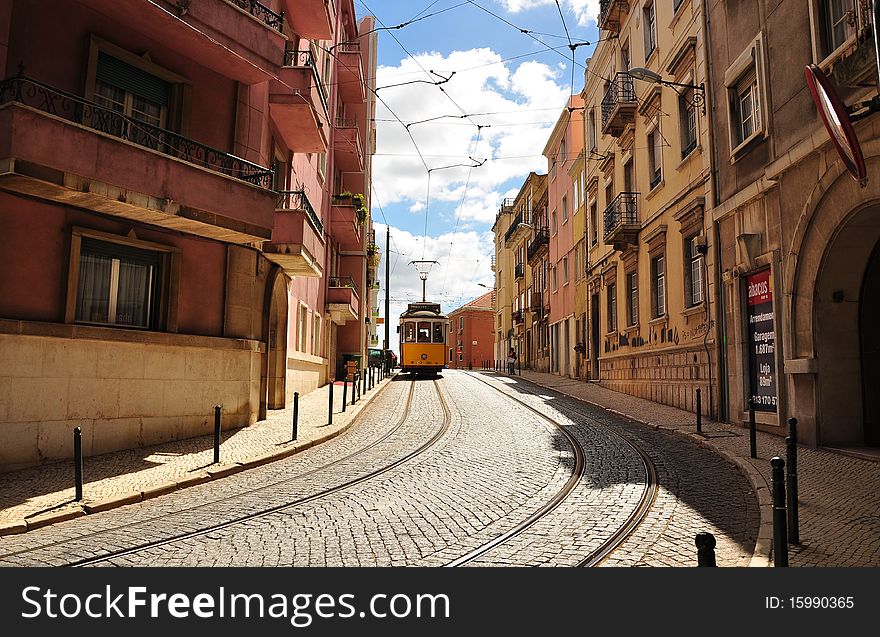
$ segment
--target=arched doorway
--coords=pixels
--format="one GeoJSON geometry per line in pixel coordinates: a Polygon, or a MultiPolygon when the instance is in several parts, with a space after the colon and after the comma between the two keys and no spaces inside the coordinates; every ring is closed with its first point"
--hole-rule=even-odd
{"type": "Polygon", "coordinates": [[[263,384],[265,392],[261,401],[261,418],[265,418],[265,409],[284,409],[286,400],[287,350],[288,324],[288,298],[287,279],[280,268],[275,267],[269,278],[267,321],[265,328],[265,340],[267,347],[263,384]]]}
{"type": "MultiPolygon", "coordinates": [[[[820,444],[828,446],[880,446],[880,321],[880,205],[875,204],[864,207],[843,218],[829,240],[817,273],[813,300],[818,392],[818,436],[820,444]]],[[[832,200],[825,205],[834,205],[832,200]]]]}

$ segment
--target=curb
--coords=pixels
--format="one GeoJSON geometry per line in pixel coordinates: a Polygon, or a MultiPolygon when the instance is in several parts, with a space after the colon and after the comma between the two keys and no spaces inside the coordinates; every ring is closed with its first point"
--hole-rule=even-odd
{"type": "Polygon", "coordinates": [[[573,399],[600,409],[663,433],[676,435],[688,439],[713,452],[735,466],[750,484],[758,504],[760,518],[758,531],[752,556],[749,562],[749,567],[772,567],[771,550],[773,545],[772,524],[772,504],[769,485],[763,475],[748,461],[714,445],[711,440],[693,432],[682,430],[676,427],[668,427],[650,422],[604,406],[598,403],[569,394],[559,389],[519,376],[520,379],[539,387],[561,393],[573,399]]]}
{"type": "Polygon", "coordinates": [[[132,504],[225,477],[259,466],[283,459],[339,436],[347,431],[356,423],[362,412],[371,402],[374,397],[380,395],[390,383],[394,376],[389,376],[371,390],[371,395],[362,395],[357,404],[347,407],[352,414],[350,421],[336,431],[324,434],[312,440],[297,443],[278,451],[274,451],[229,465],[212,469],[208,468],[183,479],[156,484],[141,490],[95,502],[80,504],[68,511],[40,515],[0,525],[0,537],[23,533],[50,525],[132,504]]]}

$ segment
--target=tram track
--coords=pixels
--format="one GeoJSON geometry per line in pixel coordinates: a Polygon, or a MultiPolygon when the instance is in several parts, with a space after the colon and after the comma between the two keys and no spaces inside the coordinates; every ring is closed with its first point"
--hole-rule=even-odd
{"type": "MultiPolygon", "coordinates": [[[[205,526],[195,530],[170,536],[90,557],[69,562],[64,566],[79,567],[104,562],[149,549],[197,537],[273,514],[329,495],[377,477],[411,460],[428,450],[449,430],[451,423],[451,411],[435,379],[433,384],[439,398],[443,412],[443,424],[430,439],[413,451],[389,464],[345,482],[309,495],[269,507],[216,524],[205,526]]],[[[320,466],[287,478],[236,493],[229,497],[210,501],[175,511],[175,515],[192,512],[202,508],[221,505],[226,501],[252,495],[258,498],[262,492],[273,491],[284,485],[297,481],[364,454],[392,438],[403,426],[411,415],[411,406],[416,384],[414,380],[410,380],[405,404],[399,419],[383,436],[351,453],[320,466]]],[[[103,536],[149,524],[167,516],[163,515],[149,518],[42,545],[0,555],[0,559],[8,558],[94,539],[98,540],[103,536]]]]}
{"type": "MultiPolygon", "coordinates": [[[[483,555],[522,534],[560,506],[575,489],[584,476],[585,460],[583,449],[576,439],[561,422],[543,413],[534,407],[502,390],[474,373],[465,372],[466,375],[473,377],[512,401],[526,408],[554,426],[567,440],[572,448],[575,458],[572,474],[560,490],[543,506],[511,529],[445,565],[449,567],[457,567],[466,565],[475,561],[483,555]]],[[[595,549],[577,563],[577,567],[590,567],[599,565],[630,537],[648,514],[656,498],[659,487],[656,466],[644,450],[630,440],[594,418],[576,410],[573,410],[582,418],[620,440],[635,452],[641,460],[645,471],[645,484],[637,505],[618,528],[595,549]]],[[[527,391],[531,395],[537,395],[527,391]]]]}

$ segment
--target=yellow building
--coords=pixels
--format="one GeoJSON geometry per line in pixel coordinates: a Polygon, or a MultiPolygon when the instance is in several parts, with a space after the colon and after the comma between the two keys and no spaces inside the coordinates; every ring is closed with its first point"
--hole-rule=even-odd
{"type": "Polygon", "coordinates": [[[589,64],[583,96],[585,105],[587,274],[584,311],[588,313],[588,376],[613,389],[693,411],[697,389],[701,389],[703,413],[710,414],[712,399],[711,365],[716,357],[710,275],[713,265],[707,246],[704,212],[711,186],[709,127],[702,88],[706,72],[701,3],[639,3],[614,0],[603,3],[599,23],[603,35],[589,64]]]}
{"type": "Polygon", "coordinates": [[[586,173],[585,153],[582,149],[568,170],[571,181],[572,235],[573,244],[572,251],[574,259],[573,273],[575,326],[574,369],[578,378],[589,379],[589,367],[586,352],[587,333],[586,266],[588,259],[586,248],[586,199],[585,195],[586,173]]]}
{"type": "Polygon", "coordinates": [[[495,360],[503,362],[506,358],[509,348],[513,346],[513,315],[512,310],[516,293],[516,287],[514,279],[514,254],[505,248],[505,236],[513,220],[513,212],[514,200],[510,198],[505,198],[502,203],[492,229],[494,234],[495,244],[495,255],[492,262],[492,267],[495,273],[496,311],[494,331],[495,335],[494,342],[495,360]]]}

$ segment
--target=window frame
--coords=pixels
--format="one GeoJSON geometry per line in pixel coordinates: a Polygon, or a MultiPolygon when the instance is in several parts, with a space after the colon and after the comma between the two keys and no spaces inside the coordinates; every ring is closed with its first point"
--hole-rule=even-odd
{"type": "Polygon", "coordinates": [[[658,319],[666,316],[667,311],[666,302],[666,281],[665,252],[652,256],[650,261],[651,277],[651,313],[652,319],[658,319]]]}
{"type": "Polygon", "coordinates": [[[731,162],[746,154],[746,149],[750,147],[755,140],[763,139],[769,136],[766,99],[766,76],[763,58],[763,35],[759,34],[745,49],[724,73],[724,83],[727,95],[727,120],[731,162]],[[746,86],[755,88],[752,98],[752,115],[754,119],[752,132],[744,138],[742,134],[743,121],[740,102],[746,86]]]}
{"type": "Polygon", "coordinates": [[[688,235],[684,240],[684,248],[683,252],[685,264],[684,280],[685,282],[685,308],[687,309],[699,306],[704,302],[704,269],[703,261],[704,256],[694,249],[694,240],[702,234],[698,232],[697,233],[688,235]],[[699,274],[699,285],[695,287],[694,270],[695,266],[699,274]],[[695,291],[699,290],[699,299],[695,301],[695,291]]]}
{"type": "Polygon", "coordinates": [[[616,283],[609,283],[606,288],[606,307],[607,333],[613,333],[617,331],[618,322],[617,317],[616,283]]]}
{"type": "Polygon", "coordinates": [[[627,327],[630,328],[637,326],[639,322],[638,283],[638,272],[636,268],[625,273],[626,297],[626,315],[627,327]]]}
{"type": "Polygon", "coordinates": [[[838,22],[843,22],[844,32],[844,38],[835,45],[832,37],[829,43],[827,15],[825,8],[829,5],[829,0],[810,0],[809,7],[810,30],[813,62],[822,67],[826,70],[835,60],[844,56],[849,49],[856,43],[857,35],[866,24],[863,24],[863,19],[856,2],[849,0],[840,0],[843,7],[843,14],[838,22]],[[853,20],[855,24],[851,24],[847,18],[850,11],[852,12],[853,20]]]}
{"type": "Polygon", "coordinates": [[[645,60],[647,61],[657,49],[656,7],[652,0],[643,6],[642,10],[644,43],[645,51],[645,60]]]}
{"type": "Polygon", "coordinates": [[[648,167],[649,191],[653,190],[659,186],[663,181],[663,137],[660,131],[659,125],[656,125],[646,131],[646,144],[648,156],[648,167]]]}
{"type": "Polygon", "coordinates": [[[679,119],[681,151],[681,158],[685,159],[697,148],[699,135],[697,117],[697,109],[693,102],[694,89],[686,89],[679,97],[679,119]]]}

